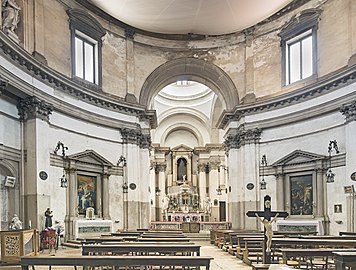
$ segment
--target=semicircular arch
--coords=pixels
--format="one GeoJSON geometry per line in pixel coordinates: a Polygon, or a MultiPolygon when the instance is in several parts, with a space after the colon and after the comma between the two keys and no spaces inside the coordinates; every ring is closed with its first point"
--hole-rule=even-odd
{"type": "Polygon", "coordinates": [[[186,80],[195,81],[205,85],[215,92],[221,100],[225,110],[230,111],[239,103],[239,99],[237,90],[231,79],[222,69],[215,65],[206,61],[194,58],[179,58],[166,62],[157,68],[148,76],[141,89],[139,103],[144,106],[150,106],[154,97],[166,86],[179,80],[186,80]]]}
{"type": "Polygon", "coordinates": [[[174,132],[178,130],[184,130],[190,132],[197,140],[199,145],[204,145],[204,139],[202,135],[197,128],[189,124],[184,124],[178,123],[168,127],[164,132],[161,137],[160,142],[161,145],[165,145],[165,142],[168,136],[174,132]]]}

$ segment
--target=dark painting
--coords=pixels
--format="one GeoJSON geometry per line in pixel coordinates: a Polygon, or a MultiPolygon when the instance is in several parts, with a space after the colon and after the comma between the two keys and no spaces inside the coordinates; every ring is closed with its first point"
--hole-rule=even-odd
{"type": "Polygon", "coordinates": [[[77,177],[77,185],[78,189],[77,192],[77,196],[78,202],[77,200],[79,214],[85,214],[86,210],[88,207],[92,207],[96,210],[96,177],[91,176],[79,175],[77,177]]]}
{"type": "Polygon", "coordinates": [[[312,179],[312,175],[302,175],[300,176],[294,176],[290,177],[291,197],[291,215],[313,215],[313,192],[312,179]]]}

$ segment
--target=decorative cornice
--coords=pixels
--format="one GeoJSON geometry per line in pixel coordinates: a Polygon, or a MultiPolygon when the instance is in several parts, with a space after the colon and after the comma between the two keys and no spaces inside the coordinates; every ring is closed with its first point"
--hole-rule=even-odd
{"type": "Polygon", "coordinates": [[[227,135],[224,144],[226,153],[228,153],[230,149],[238,149],[242,146],[248,144],[258,143],[260,139],[260,136],[262,132],[262,130],[258,128],[245,130],[244,126],[242,125],[236,130],[231,130],[227,135]]]}
{"type": "Polygon", "coordinates": [[[274,98],[262,101],[258,101],[253,104],[245,105],[239,104],[233,112],[224,112],[221,116],[218,122],[218,128],[223,129],[232,121],[237,121],[244,116],[282,108],[323,95],[356,82],[356,65],[344,69],[337,73],[327,77],[324,79],[320,78],[320,80],[314,84],[306,86],[295,91],[280,95],[274,98]]]}
{"type": "Polygon", "coordinates": [[[18,113],[21,121],[25,121],[29,119],[39,118],[48,122],[49,122],[49,116],[52,112],[53,110],[53,106],[42,100],[41,100],[34,96],[23,99],[20,99],[17,106],[18,109],[18,113]]]}
{"type": "Polygon", "coordinates": [[[145,107],[138,104],[133,104],[125,102],[124,98],[116,96],[114,97],[107,94],[101,91],[89,89],[89,88],[74,81],[60,73],[41,63],[15,43],[8,38],[5,34],[0,31],[0,53],[10,61],[14,62],[21,69],[35,78],[50,86],[55,88],[56,90],[60,90],[84,102],[100,107],[117,112],[140,117],[142,119],[147,119],[151,127],[157,127],[157,121],[154,110],[146,112],[145,107]]]}
{"type": "Polygon", "coordinates": [[[142,131],[137,129],[121,128],[120,130],[119,128],[122,138],[123,142],[126,144],[135,144],[139,145],[140,148],[150,148],[151,142],[151,136],[148,134],[143,134],[142,131]]]}
{"type": "Polygon", "coordinates": [[[356,100],[355,100],[351,102],[351,103],[343,105],[342,106],[340,110],[340,111],[345,117],[346,123],[348,123],[352,121],[356,121],[356,100]]]}

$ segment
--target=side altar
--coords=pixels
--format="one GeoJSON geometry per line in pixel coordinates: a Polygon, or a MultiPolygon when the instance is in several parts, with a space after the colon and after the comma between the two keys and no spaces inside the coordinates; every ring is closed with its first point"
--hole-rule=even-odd
{"type": "Polygon", "coordinates": [[[74,230],[75,238],[80,238],[91,237],[100,236],[101,234],[114,232],[113,231],[113,224],[112,220],[104,220],[84,219],[79,219],[74,221],[74,230]]]}

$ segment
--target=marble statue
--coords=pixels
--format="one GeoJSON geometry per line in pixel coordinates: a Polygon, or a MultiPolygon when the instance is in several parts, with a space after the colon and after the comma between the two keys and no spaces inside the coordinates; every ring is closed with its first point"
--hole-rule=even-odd
{"type": "Polygon", "coordinates": [[[259,217],[257,214],[255,214],[256,216],[261,222],[264,225],[265,229],[265,234],[267,239],[266,246],[266,251],[269,252],[271,251],[271,247],[273,234],[272,224],[276,218],[277,218],[279,214],[277,213],[272,220],[269,221],[268,219],[259,217]]]}
{"type": "Polygon", "coordinates": [[[204,211],[205,213],[210,215],[211,213],[211,201],[209,197],[206,197],[204,203],[204,211]]]}
{"type": "Polygon", "coordinates": [[[22,223],[16,213],[13,217],[11,223],[9,227],[9,230],[18,230],[22,229],[22,223]]]}
{"type": "Polygon", "coordinates": [[[170,200],[168,196],[165,194],[162,200],[162,212],[165,216],[166,220],[168,220],[168,212],[169,204],[170,200]]]}
{"type": "Polygon", "coordinates": [[[15,0],[2,0],[2,28],[3,30],[7,30],[13,32],[17,27],[20,20],[19,15],[19,13],[21,9],[18,5],[15,0]]]}

